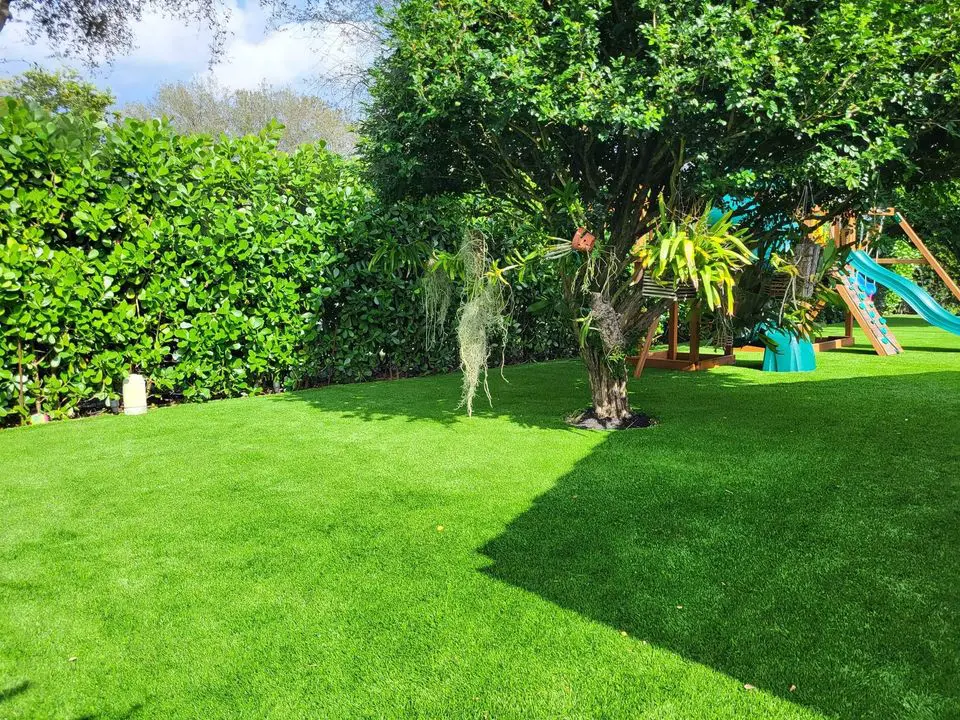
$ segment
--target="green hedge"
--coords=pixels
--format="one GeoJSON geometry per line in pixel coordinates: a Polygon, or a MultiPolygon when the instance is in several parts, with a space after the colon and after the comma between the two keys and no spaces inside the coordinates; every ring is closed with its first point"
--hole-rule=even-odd
{"type": "MultiPolygon", "coordinates": [[[[276,150],[276,131],[239,139],[180,136],[161,123],[132,121],[110,126],[91,117],[55,115],[8,100],[0,111],[0,423],[10,424],[37,410],[59,417],[100,409],[119,393],[124,376],[133,369],[147,376],[153,401],[202,400],[325,383],[357,381],[385,375],[421,373],[454,368],[457,354],[450,343],[427,351],[416,277],[400,275],[370,261],[386,232],[415,244],[451,245],[462,235],[464,223],[492,223],[500,211],[476,199],[450,198],[427,205],[382,207],[352,165],[316,146],[307,146],[290,155],[276,150]]],[[[515,293],[515,331],[507,353],[512,361],[568,355],[572,346],[567,328],[560,321],[531,316],[525,309],[540,297],[537,287],[519,287],[515,293]]]]}

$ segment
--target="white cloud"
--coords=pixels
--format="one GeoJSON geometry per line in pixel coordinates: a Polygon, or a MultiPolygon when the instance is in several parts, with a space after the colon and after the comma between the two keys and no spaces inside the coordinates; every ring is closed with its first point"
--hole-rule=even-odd
{"type": "Polygon", "coordinates": [[[212,38],[212,33],[208,28],[196,25],[186,25],[180,20],[151,13],[134,25],[134,51],[128,56],[118,59],[116,63],[155,66],[170,66],[203,67],[208,63],[212,38]]]}
{"type": "Polygon", "coordinates": [[[368,53],[363,43],[337,26],[312,24],[285,25],[258,40],[246,40],[238,37],[228,44],[222,61],[212,69],[212,76],[223,86],[236,89],[252,89],[264,83],[272,85],[288,85],[312,76],[326,77],[367,64],[368,53]]]}
{"type": "Polygon", "coordinates": [[[370,45],[332,25],[291,24],[270,31],[267,15],[257,3],[248,3],[242,7],[232,0],[227,23],[228,33],[220,61],[210,70],[211,30],[199,24],[191,24],[155,13],[147,13],[133,26],[135,51],[91,73],[74,61],[57,58],[55,50],[42,41],[35,45],[27,43],[25,23],[9,22],[0,35],[0,74],[15,74],[34,62],[50,68],[67,66],[75,67],[100,85],[112,89],[121,102],[149,97],[160,83],[184,80],[210,73],[221,86],[234,89],[252,89],[264,83],[272,85],[300,85],[317,76],[328,77],[342,71],[368,65],[372,55],[370,45]]]}

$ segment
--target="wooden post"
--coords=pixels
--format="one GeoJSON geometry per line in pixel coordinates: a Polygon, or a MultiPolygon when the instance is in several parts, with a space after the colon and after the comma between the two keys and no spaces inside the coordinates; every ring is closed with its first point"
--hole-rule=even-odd
{"type": "Polygon", "coordinates": [[[846,245],[856,245],[857,241],[857,221],[856,216],[851,215],[846,220],[845,236],[843,244],[846,245]]]}
{"type": "Polygon", "coordinates": [[[853,337],[853,323],[854,321],[853,316],[848,309],[845,313],[845,326],[844,333],[845,337],[853,337]]]}
{"type": "Polygon", "coordinates": [[[694,301],[691,311],[690,320],[690,347],[689,360],[695,365],[699,363],[700,355],[700,306],[699,301],[694,301]]]}
{"type": "Polygon", "coordinates": [[[638,379],[641,375],[649,353],[654,338],[659,324],[659,317],[655,317],[647,331],[635,368],[634,377],[638,379]]]}
{"type": "Polygon", "coordinates": [[[960,301],[960,288],[922,241],[910,225],[902,214],[898,214],[899,224],[926,261],[946,285],[953,295],[960,301]]]}
{"type": "Polygon", "coordinates": [[[671,306],[670,311],[668,331],[668,345],[667,358],[670,360],[677,360],[678,332],[678,302],[674,301],[671,306]]]}

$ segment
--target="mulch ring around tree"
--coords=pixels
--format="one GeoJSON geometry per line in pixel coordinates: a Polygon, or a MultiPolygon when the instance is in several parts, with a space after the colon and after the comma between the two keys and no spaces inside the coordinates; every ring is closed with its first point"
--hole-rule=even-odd
{"type": "Polygon", "coordinates": [[[599,418],[592,407],[567,417],[566,422],[575,427],[591,430],[625,430],[646,428],[658,424],[656,419],[641,413],[634,413],[620,421],[614,421],[599,418]]]}

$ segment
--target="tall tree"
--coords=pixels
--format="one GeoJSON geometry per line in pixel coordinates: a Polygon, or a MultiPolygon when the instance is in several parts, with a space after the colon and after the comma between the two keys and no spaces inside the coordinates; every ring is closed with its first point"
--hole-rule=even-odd
{"type": "Polygon", "coordinates": [[[183,133],[225,134],[236,137],[258,132],[275,119],[285,126],[279,148],[289,151],[303,144],[323,140],[331,151],[345,155],[353,153],[355,139],[341,111],[332,108],[319,97],[300,93],[293,88],[275,88],[264,85],[254,90],[233,90],[222,87],[212,80],[196,80],[162,85],[152,100],[144,104],[129,104],[123,108],[123,114],[142,119],[165,116],[169,118],[174,128],[183,133]]]}
{"type": "MultiPolygon", "coordinates": [[[[211,61],[217,60],[223,48],[232,3],[227,0],[0,0],[0,32],[10,20],[26,23],[28,36],[33,42],[43,39],[60,54],[79,57],[94,65],[134,50],[133,24],[143,19],[145,13],[156,12],[194,24],[199,23],[212,30],[211,61]]],[[[272,11],[274,21],[277,25],[288,22],[338,26],[353,38],[377,47],[381,40],[378,30],[376,0],[262,0],[262,4],[272,11]]],[[[344,68],[353,78],[356,69],[344,68]]]]}
{"type": "Polygon", "coordinates": [[[222,47],[226,31],[227,7],[222,0],[0,0],[0,32],[10,20],[26,22],[27,35],[33,42],[43,38],[61,54],[81,57],[93,64],[133,50],[133,24],[143,18],[144,12],[155,11],[190,22],[203,22],[213,31],[211,49],[214,57],[222,47]]]}
{"type": "Polygon", "coordinates": [[[34,103],[52,112],[90,112],[103,115],[116,100],[109,91],[102,90],[93,84],[83,80],[75,70],[47,71],[40,68],[31,68],[16,76],[0,80],[0,95],[12,97],[34,103]]]}
{"type": "MultiPolygon", "coordinates": [[[[764,259],[783,220],[816,204],[832,214],[869,203],[879,189],[915,172],[956,172],[958,78],[956,60],[960,44],[960,6],[951,1],[842,0],[720,3],[697,0],[409,0],[398,7],[389,22],[389,51],[376,70],[365,150],[373,176],[384,191],[395,196],[479,189],[512,199],[542,221],[548,235],[568,238],[581,225],[597,237],[590,253],[555,253],[570,315],[582,320],[580,327],[614,330],[628,340],[659,308],[644,297],[634,269],[652,241],[672,229],[674,239],[691,229],[707,201],[732,195],[750,199],[737,212],[764,259]]],[[[583,334],[583,350],[597,412],[614,420],[628,412],[622,347],[611,350],[602,331],[583,334]]],[[[709,281],[699,283],[705,301],[714,293],[709,281]]],[[[669,241],[665,253],[686,246],[669,241]]]]}

